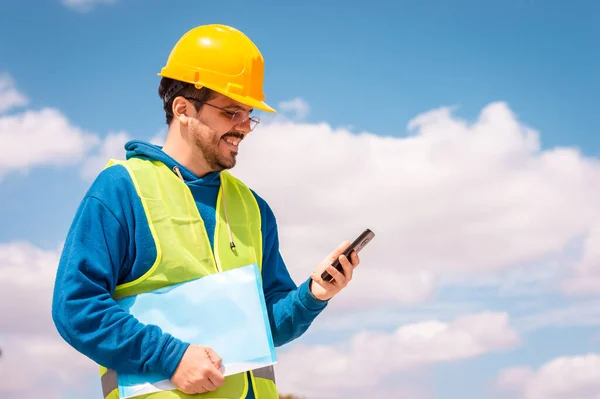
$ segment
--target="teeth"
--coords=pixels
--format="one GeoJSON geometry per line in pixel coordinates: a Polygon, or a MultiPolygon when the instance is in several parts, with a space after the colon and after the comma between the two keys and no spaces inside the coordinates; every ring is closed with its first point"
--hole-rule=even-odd
{"type": "Polygon", "coordinates": [[[239,142],[240,141],[230,138],[226,138],[225,141],[235,146],[238,146],[239,142]]]}

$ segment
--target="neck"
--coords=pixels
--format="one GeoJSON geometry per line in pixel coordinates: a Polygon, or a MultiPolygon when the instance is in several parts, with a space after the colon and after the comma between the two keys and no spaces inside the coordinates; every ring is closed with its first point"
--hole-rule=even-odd
{"type": "Polygon", "coordinates": [[[168,131],[166,140],[162,150],[180,164],[182,165],[200,178],[213,171],[207,163],[204,157],[200,152],[193,144],[186,141],[180,131],[173,126],[171,126],[168,131]]]}

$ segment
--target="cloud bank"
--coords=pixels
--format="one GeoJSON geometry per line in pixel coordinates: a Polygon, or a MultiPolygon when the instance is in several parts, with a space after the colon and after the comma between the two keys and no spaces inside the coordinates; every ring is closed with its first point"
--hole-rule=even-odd
{"type": "MultiPolygon", "coordinates": [[[[282,252],[295,281],[303,281],[327,253],[343,240],[351,240],[368,226],[378,235],[361,254],[362,263],[349,287],[333,302],[322,318],[345,313],[357,323],[368,319],[358,315],[406,308],[434,298],[441,282],[455,275],[467,286],[474,278],[491,285],[506,285],[512,296],[533,289],[563,273],[569,277],[560,287],[546,286],[568,294],[595,295],[597,290],[600,204],[600,187],[589,183],[600,180],[600,163],[571,148],[542,149],[538,132],[522,123],[504,102],[486,105],[474,121],[460,120],[449,106],[417,115],[397,137],[382,137],[367,132],[355,133],[323,123],[307,123],[279,118],[263,122],[240,146],[239,166],[232,171],[270,203],[278,219],[282,252]],[[516,275],[513,287],[498,275],[519,270],[531,274],[516,275]],[[583,242],[581,251],[571,251],[572,242],[583,242]]],[[[388,382],[440,362],[457,361],[515,347],[520,341],[512,318],[504,312],[477,312],[459,315],[451,320],[434,317],[418,323],[394,323],[393,331],[366,323],[347,340],[333,345],[299,342],[282,353],[277,375],[285,391],[317,396],[346,389],[370,393],[375,385],[387,396],[392,392],[410,392],[416,399],[429,394],[413,384],[394,386],[388,382]],[[312,392],[306,381],[319,381],[312,392]],[[328,358],[328,367],[319,366],[328,358]]],[[[0,294],[5,305],[16,299],[24,305],[16,312],[14,307],[3,307],[2,338],[8,351],[0,364],[8,378],[0,384],[0,394],[16,397],[63,397],[73,382],[96,378],[97,370],[92,362],[73,352],[56,334],[50,319],[50,298],[59,252],[41,250],[26,242],[0,243],[0,294]],[[49,375],[54,381],[51,389],[42,388],[49,375]],[[63,370],[53,366],[61,359],[68,359],[63,370]],[[25,376],[22,364],[33,364],[25,376]],[[18,382],[30,378],[26,387],[18,382]]],[[[113,132],[103,136],[74,125],[61,111],[49,108],[0,115],[0,136],[6,144],[0,151],[0,176],[40,168],[80,167],[81,177],[89,181],[99,172],[110,157],[123,157],[122,145],[129,139],[127,132],[113,132]]],[[[500,380],[530,398],[564,392],[567,397],[594,389],[597,356],[564,359],[556,364],[580,371],[582,362],[592,377],[569,374],[568,384],[543,392],[541,380],[551,379],[558,367],[552,363],[537,370],[509,369],[500,380]]],[[[519,320],[530,329],[560,324],[562,315],[570,314],[577,320],[599,315],[593,299],[573,313],[568,306],[519,320]]],[[[7,78],[0,80],[0,106],[6,111],[27,105],[27,100],[7,78]]],[[[286,108],[305,119],[309,109],[296,99],[286,108]]],[[[159,143],[165,136],[163,131],[151,140],[159,143]]]]}

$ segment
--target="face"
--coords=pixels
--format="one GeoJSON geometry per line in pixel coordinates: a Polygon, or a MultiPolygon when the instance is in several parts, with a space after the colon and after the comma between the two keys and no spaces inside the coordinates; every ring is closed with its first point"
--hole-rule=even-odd
{"type": "MultiPolygon", "coordinates": [[[[232,168],[236,165],[236,159],[240,143],[251,130],[249,120],[237,125],[232,121],[233,113],[240,110],[252,113],[252,108],[220,94],[216,93],[214,97],[202,104],[200,110],[196,112],[193,106],[191,108],[188,123],[188,129],[192,143],[196,146],[204,158],[209,168],[214,171],[219,171],[232,168]]],[[[191,99],[190,103],[195,102],[191,99]]]]}

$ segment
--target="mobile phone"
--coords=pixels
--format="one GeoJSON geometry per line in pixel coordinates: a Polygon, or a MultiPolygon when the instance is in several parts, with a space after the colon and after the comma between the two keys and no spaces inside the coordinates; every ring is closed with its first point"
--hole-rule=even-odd
{"type": "MultiPolygon", "coordinates": [[[[349,247],[345,250],[343,254],[349,259],[352,252],[359,252],[376,236],[370,229],[366,229],[363,233],[356,238],[349,247]]],[[[325,281],[329,282],[333,280],[333,278],[326,270],[321,274],[321,278],[325,281]]],[[[336,260],[331,265],[343,274],[343,268],[338,259],[334,259],[336,260]]]]}

